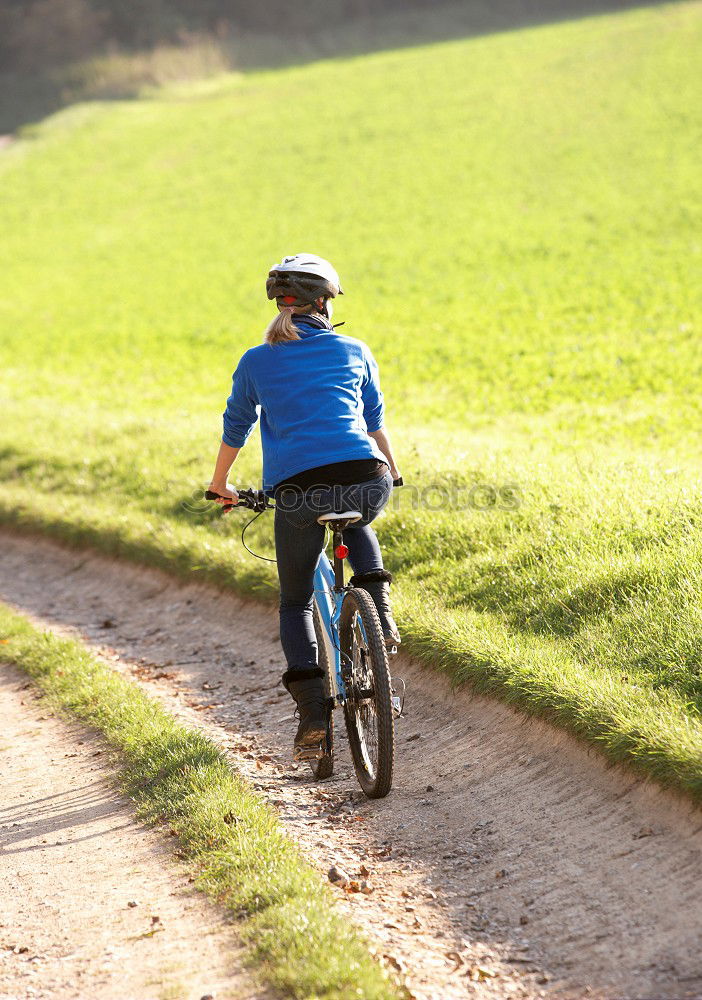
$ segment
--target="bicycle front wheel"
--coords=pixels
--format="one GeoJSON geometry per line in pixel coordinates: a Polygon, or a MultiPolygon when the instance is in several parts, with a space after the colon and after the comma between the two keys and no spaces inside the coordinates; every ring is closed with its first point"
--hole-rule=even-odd
{"type": "Polygon", "coordinates": [[[391,696],[391,684],[385,643],[375,604],[369,594],[361,588],[352,588],[345,594],[339,621],[339,635],[345,674],[347,678],[347,698],[344,708],[345,721],[356,775],[363,791],[369,798],[381,798],[387,795],[392,785],[394,757],[394,721],[391,696]]]}

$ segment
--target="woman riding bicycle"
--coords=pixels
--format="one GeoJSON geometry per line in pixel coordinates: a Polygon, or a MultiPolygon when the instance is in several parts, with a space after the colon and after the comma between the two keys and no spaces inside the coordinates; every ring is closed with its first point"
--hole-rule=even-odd
{"type": "Polygon", "coordinates": [[[218,494],[220,505],[237,501],[236,491],[227,485],[228,472],[255,425],[260,406],[264,490],[276,497],[275,542],[280,589],[280,637],[287,663],[282,682],[297,703],[301,721],[295,739],[295,749],[315,746],[324,738],[327,721],[322,669],[318,665],[318,653],[313,621],[313,575],[325,542],[325,530],[316,518],[330,511],[359,510],[363,518],[343,533],[354,573],[351,583],[368,591],[374,600],[388,646],[401,642],[389,605],[390,574],[384,568],[377,539],[370,523],[386,505],[398,472],[383,422],[384,408],[376,361],[364,342],[337,333],[331,323],[332,299],[342,292],[337,273],[328,261],[309,253],[287,257],[270,271],[266,284],[268,298],[277,300],[278,313],[265,332],[265,343],[245,351],[234,374],[232,389],[223,417],[224,430],[210,490],[218,494]]]}

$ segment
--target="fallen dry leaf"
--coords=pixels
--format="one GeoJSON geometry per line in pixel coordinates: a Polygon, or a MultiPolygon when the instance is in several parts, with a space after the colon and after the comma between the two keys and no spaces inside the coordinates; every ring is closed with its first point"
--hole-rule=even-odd
{"type": "Polygon", "coordinates": [[[458,970],[464,963],[463,959],[457,951],[453,950],[445,953],[446,958],[454,963],[454,968],[450,971],[454,972],[458,970]]]}
{"type": "Polygon", "coordinates": [[[481,982],[487,979],[496,978],[497,974],[496,972],[483,966],[471,966],[466,974],[471,981],[477,982],[481,982]]]}

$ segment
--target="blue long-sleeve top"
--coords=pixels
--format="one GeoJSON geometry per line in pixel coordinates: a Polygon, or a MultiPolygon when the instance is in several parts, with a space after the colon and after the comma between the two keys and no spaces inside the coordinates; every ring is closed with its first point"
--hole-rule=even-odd
{"type": "Polygon", "coordinates": [[[337,333],[326,320],[315,317],[294,318],[301,339],[272,345],[262,344],[245,351],[233,376],[232,388],[223,417],[223,442],[233,447],[242,447],[253,429],[260,411],[263,460],[263,489],[268,490],[295,474],[334,462],[367,458],[385,459],[375,441],[367,433],[383,427],[384,409],[377,365],[367,345],[356,339],[337,333]]]}

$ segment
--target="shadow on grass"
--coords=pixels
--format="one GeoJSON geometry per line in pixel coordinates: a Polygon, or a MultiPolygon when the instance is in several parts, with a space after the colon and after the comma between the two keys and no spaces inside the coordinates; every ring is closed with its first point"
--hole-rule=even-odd
{"type": "Polygon", "coordinates": [[[221,38],[201,37],[186,47],[165,46],[148,52],[96,53],[83,62],[29,74],[0,70],[0,139],[79,101],[136,99],[146,86],[157,86],[180,79],[197,79],[232,70],[250,71],[298,66],[322,59],[362,55],[368,53],[460,39],[663,4],[666,0],[645,4],[635,0],[456,0],[450,3],[410,6],[399,12],[358,18],[314,32],[297,35],[244,35],[221,38]]]}
{"type": "Polygon", "coordinates": [[[549,566],[547,547],[533,546],[508,563],[484,566],[480,578],[465,579],[455,590],[452,607],[466,606],[478,612],[503,616],[510,628],[523,634],[572,639],[586,626],[599,617],[609,615],[637,600],[644,600],[665,582],[670,587],[675,586],[677,571],[675,564],[662,563],[655,567],[631,565],[605,569],[596,579],[588,579],[574,586],[570,577],[549,566]]]}

